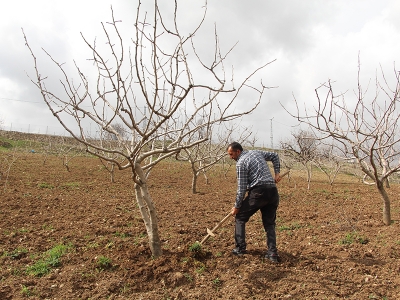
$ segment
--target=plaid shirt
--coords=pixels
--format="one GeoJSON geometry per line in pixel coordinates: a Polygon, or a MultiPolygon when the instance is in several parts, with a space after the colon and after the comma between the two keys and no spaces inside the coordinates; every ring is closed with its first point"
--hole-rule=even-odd
{"type": "Polygon", "coordinates": [[[240,208],[246,192],[246,190],[258,185],[269,184],[267,185],[275,186],[275,181],[271,174],[269,167],[265,161],[272,161],[275,174],[280,173],[280,161],[277,153],[258,150],[252,150],[248,151],[244,150],[239,156],[236,165],[238,187],[237,192],[235,206],[236,208],[240,208]]]}

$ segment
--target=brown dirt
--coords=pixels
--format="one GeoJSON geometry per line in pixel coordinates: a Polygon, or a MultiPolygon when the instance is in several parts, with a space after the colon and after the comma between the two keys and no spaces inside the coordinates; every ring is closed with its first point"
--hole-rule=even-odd
{"type": "MultiPolygon", "coordinates": [[[[290,181],[286,177],[279,185],[281,197],[277,223],[278,246],[282,260],[281,264],[273,264],[263,259],[265,248],[265,237],[259,215],[253,216],[247,227],[248,254],[242,257],[232,257],[233,239],[233,218],[218,230],[218,235],[207,242],[199,254],[189,251],[189,247],[204,237],[208,228],[214,227],[231,209],[236,189],[235,174],[232,167],[226,179],[217,169],[209,174],[209,186],[201,177],[198,187],[201,193],[191,195],[189,166],[178,162],[163,162],[153,170],[150,177],[151,195],[157,208],[164,255],[157,259],[152,259],[147,242],[145,229],[133,197],[133,184],[127,171],[117,171],[115,184],[110,182],[110,176],[97,159],[80,157],[71,160],[69,173],[62,165],[61,158],[49,157],[43,166],[44,156],[38,153],[18,154],[7,181],[4,175],[0,182],[0,299],[135,299],[400,299],[400,287],[399,184],[388,189],[392,202],[392,216],[394,223],[390,226],[384,226],[381,220],[381,200],[374,187],[362,185],[355,177],[341,176],[331,188],[322,176],[314,180],[309,191],[301,173],[295,174],[290,181]],[[27,275],[27,268],[35,264],[46,251],[60,244],[69,245],[69,250],[46,276],[27,275]],[[111,265],[102,268],[97,264],[100,257],[111,259],[111,265]]],[[[0,151],[1,162],[6,154],[0,151]]]]}

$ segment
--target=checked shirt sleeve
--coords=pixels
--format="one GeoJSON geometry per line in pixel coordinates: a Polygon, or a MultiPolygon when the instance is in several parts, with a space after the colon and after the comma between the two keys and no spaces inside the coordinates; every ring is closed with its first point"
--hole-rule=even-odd
{"type": "Polygon", "coordinates": [[[272,162],[275,174],[280,173],[280,160],[278,154],[273,152],[263,152],[264,156],[266,160],[266,161],[270,161],[272,162]]]}
{"type": "Polygon", "coordinates": [[[240,163],[236,165],[237,177],[237,181],[238,185],[236,199],[235,204],[235,208],[240,208],[246,192],[247,188],[248,180],[248,176],[247,171],[244,165],[240,163]]]}

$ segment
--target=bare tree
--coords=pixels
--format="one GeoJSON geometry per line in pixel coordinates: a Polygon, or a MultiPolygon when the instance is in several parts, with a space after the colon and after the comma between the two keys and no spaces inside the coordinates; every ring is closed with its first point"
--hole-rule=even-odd
{"type": "Polygon", "coordinates": [[[227,175],[230,169],[234,166],[236,162],[233,160],[227,157],[224,157],[222,160],[222,170],[225,178],[227,178],[227,175]]]}
{"type": "Polygon", "coordinates": [[[81,156],[85,154],[85,147],[80,143],[76,142],[74,138],[59,136],[43,135],[41,136],[33,137],[34,146],[38,147],[38,152],[42,153],[43,165],[47,165],[46,164],[49,155],[54,155],[60,158],[62,164],[69,173],[70,171],[70,164],[71,160],[78,156],[81,156]]]}
{"type": "Polygon", "coordinates": [[[115,181],[115,169],[119,167],[114,161],[119,159],[119,153],[100,150],[103,149],[123,149],[127,139],[127,134],[122,124],[117,123],[113,126],[115,130],[119,135],[120,139],[118,139],[116,134],[105,131],[100,129],[99,131],[100,137],[98,141],[100,144],[100,148],[98,151],[100,161],[104,167],[110,175],[110,179],[113,184],[115,181]],[[108,159],[103,159],[104,156],[108,159]]]}
{"type": "Polygon", "coordinates": [[[85,150],[81,144],[77,145],[72,145],[68,143],[65,139],[61,137],[59,140],[59,143],[56,144],[54,149],[56,154],[61,160],[64,167],[65,167],[68,172],[70,172],[70,163],[72,159],[83,154],[85,150]]]}
{"type": "MultiPolygon", "coordinates": [[[[115,181],[115,171],[118,167],[114,160],[119,160],[120,154],[114,151],[115,152],[104,151],[100,149],[119,149],[120,151],[124,151],[124,145],[128,142],[129,144],[129,130],[122,124],[117,122],[112,124],[114,131],[118,133],[118,137],[114,132],[110,132],[99,128],[96,132],[99,136],[96,142],[100,144],[98,151],[98,156],[103,166],[107,171],[110,175],[110,179],[113,184],[115,181]],[[103,159],[104,156],[108,159],[103,159]]],[[[136,136],[132,139],[136,141],[136,136]]],[[[121,161],[122,165],[124,163],[121,161]]]]}
{"type": "MultiPolygon", "coordinates": [[[[226,156],[226,148],[235,135],[236,136],[235,140],[239,141],[245,141],[252,133],[246,128],[242,128],[233,124],[231,125],[223,126],[219,126],[214,130],[210,128],[208,132],[209,136],[206,142],[198,144],[191,148],[187,148],[177,154],[175,159],[182,161],[187,161],[191,164],[192,176],[192,194],[197,193],[197,182],[198,176],[202,173],[206,180],[207,185],[208,182],[207,172],[218,163],[226,156]]],[[[199,132],[199,135],[204,136],[205,133],[199,132]]]]}
{"type": "MultiPolygon", "coordinates": [[[[288,175],[287,173],[288,180],[290,183],[292,179],[291,172],[294,168],[297,162],[296,159],[295,161],[291,155],[286,155],[288,154],[284,152],[286,151],[280,151],[279,156],[280,156],[280,160],[281,168],[284,169],[288,170],[288,175]]],[[[295,187],[297,187],[296,181],[295,183],[294,181],[295,187]]]]}
{"type": "Polygon", "coordinates": [[[255,135],[251,135],[253,136],[248,136],[248,137],[244,143],[241,144],[245,146],[248,145],[249,145],[250,148],[254,149],[256,148],[256,144],[258,140],[257,136],[255,135]]]}
{"type": "Polygon", "coordinates": [[[120,170],[131,169],[136,199],[148,234],[150,249],[155,258],[162,254],[156,209],[148,189],[149,174],[153,167],[162,160],[206,141],[209,135],[197,136],[200,130],[208,133],[212,125],[235,119],[250,113],[257,107],[266,88],[261,81],[258,86],[250,85],[249,79],[255,78],[255,74],[266,67],[271,61],[259,67],[238,83],[234,81],[233,74],[228,74],[224,64],[232,48],[225,53],[220,52],[218,35],[215,30],[214,52],[211,61],[204,61],[196,50],[195,36],[204,22],[207,5],[204,6],[204,15],[196,28],[185,34],[178,27],[178,8],[176,0],[172,18],[164,19],[156,0],[150,13],[144,11],[140,0],[137,6],[134,37],[130,39],[123,39],[112,11],[112,22],[102,25],[108,53],[104,54],[101,48],[103,44],[95,42],[91,43],[82,35],[83,40],[93,53],[92,61],[98,75],[93,92],[91,78],[74,62],[79,79],[74,79],[67,71],[65,65],[58,62],[45,50],[45,53],[61,72],[63,93],[57,93],[47,87],[46,77],[39,70],[37,59],[25,36],[26,43],[33,58],[36,75],[34,82],[41,92],[44,100],[53,114],[67,131],[77,140],[86,146],[86,151],[104,160],[114,162],[120,170]],[[90,123],[97,125],[101,130],[114,134],[117,138],[119,144],[102,144],[101,135],[89,136],[87,129],[90,123]],[[129,141],[124,139],[113,125],[121,122],[129,131],[129,141]],[[246,92],[246,99],[255,99],[241,108],[236,104],[243,92],[246,92]],[[103,153],[111,153],[117,156],[108,156],[103,153]],[[130,47],[126,47],[126,41],[131,42],[130,47]],[[75,133],[74,128],[78,128],[79,132],[75,133]]]}
{"type": "MultiPolygon", "coordinates": [[[[128,138],[129,134],[127,130],[122,123],[113,123],[113,127],[115,131],[119,134],[120,139],[124,141],[125,140],[128,138]]],[[[117,135],[113,132],[103,131],[102,130],[100,134],[104,135],[105,136],[102,138],[100,139],[105,140],[114,141],[118,141],[117,135]]]]}
{"type": "Polygon", "coordinates": [[[317,154],[317,150],[318,140],[314,134],[310,131],[300,130],[297,132],[292,132],[293,140],[281,141],[281,147],[285,155],[302,164],[306,170],[307,174],[307,179],[308,189],[310,188],[310,184],[312,175],[312,164],[317,154]]]}
{"type": "Polygon", "coordinates": [[[336,149],[334,145],[330,145],[320,146],[313,161],[313,164],[327,176],[330,185],[334,185],[333,184],[342,167],[344,160],[339,156],[335,152],[336,149]]]}
{"type": "Polygon", "coordinates": [[[43,165],[46,165],[47,159],[49,155],[56,152],[55,148],[54,141],[50,136],[46,136],[45,141],[44,140],[41,144],[41,149],[40,149],[43,155],[42,154],[43,161],[43,165]]]}
{"type": "Polygon", "coordinates": [[[368,88],[364,90],[360,80],[360,62],[358,72],[358,86],[355,92],[356,101],[348,101],[343,93],[335,95],[332,82],[330,80],[315,89],[318,103],[311,114],[306,110],[304,114],[300,113],[297,101],[297,113],[291,115],[296,118],[302,123],[309,125],[321,135],[320,139],[332,139],[338,144],[337,149],[341,151],[343,156],[349,159],[354,159],[365,175],[373,181],[383,200],[383,221],[385,225],[391,225],[390,200],[385,185],[389,176],[400,171],[400,133],[398,125],[400,116],[399,107],[399,95],[400,87],[399,72],[394,68],[394,78],[387,78],[381,68],[381,76],[375,75],[375,89],[372,93],[368,93],[368,88]]]}
{"type": "Polygon", "coordinates": [[[12,151],[5,154],[0,161],[0,181],[3,180],[3,176],[4,178],[4,183],[3,192],[7,191],[6,190],[10,172],[13,165],[16,161],[18,158],[17,151],[15,147],[12,151]]]}

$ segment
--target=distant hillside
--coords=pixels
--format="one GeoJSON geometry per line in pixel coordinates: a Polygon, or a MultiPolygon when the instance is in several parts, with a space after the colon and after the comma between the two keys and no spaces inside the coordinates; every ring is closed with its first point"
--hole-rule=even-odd
{"type": "Polygon", "coordinates": [[[14,131],[10,131],[0,130],[0,137],[2,137],[10,140],[21,141],[32,141],[42,143],[46,143],[50,142],[55,143],[66,143],[72,145],[77,145],[79,144],[74,138],[54,135],[27,133],[14,131]]]}

